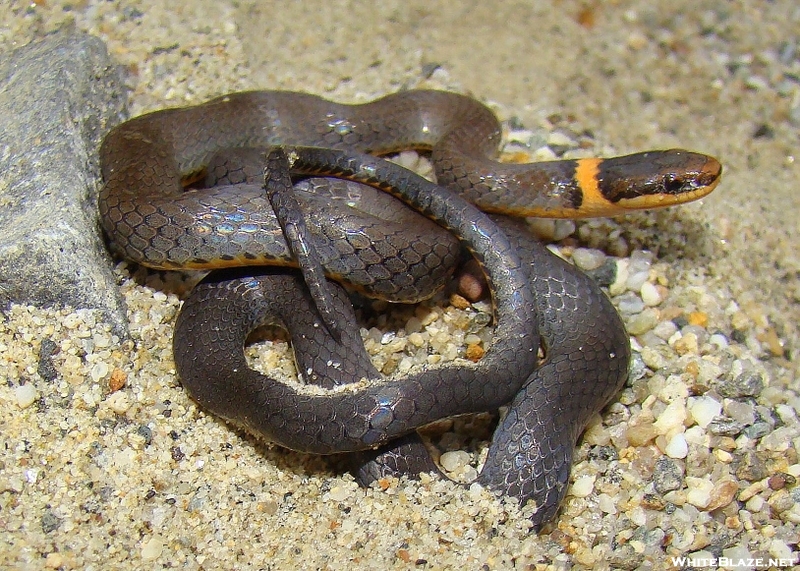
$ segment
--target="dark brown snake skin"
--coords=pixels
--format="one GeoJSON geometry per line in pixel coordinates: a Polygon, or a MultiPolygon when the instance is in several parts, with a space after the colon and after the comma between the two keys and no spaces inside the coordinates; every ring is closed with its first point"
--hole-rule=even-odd
{"type": "MultiPolygon", "coordinates": [[[[433,91],[410,91],[358,106],[339,105],[310,95],[282,92],[236,93],[196,107],[163,111],[133,119],[110,132],[101,149],[105,185],[99,201],[103,226],[115,249],[130,259],[157,268],[292,265],[291,254],[261,185],[233,184],[184,192],[182,183],[207,169],[213,155],[227,148],[285,146],[295,174],[330,174],[364,182],[391,193],[455,235],[482,264],[494,299],[496,335],[480,362],[452,364],[369,385],[358,380],[379,377],[364,351],[350,302],[337,284],[330,283],[331,303],[326,323],[334,322],[337,335],[330,336],[301,280],[291,270],[238,269],[212,273],[187,299],[176,324],[174,351],[179,378],[195,400],[213,413],[291,449],[327,454],[389,446],[361,470],[362,481],[405,468],[418,469],[419,445],[406,436],[422,425],[449,416],[492,409],[511,403],[494,437],[480,481],[494,490],[537,503],[534,522],[537,527],[553,517],[566,490],[573,448],[588,419],[608,402],[625,380],[630,355],[627,334],[611,303],[591,280],[551,254],[512,223],[487,217],[461,196],[490,211],[577,217],[619,212],[620,208],[670,205],[702,196],[715,187],[721,170],[715,159],[683,151],[654,152],[607,160],[564,161],[532,165],[501,165],[493,160],[501,130],[491,112],[468,97],[433,91]],[[323,393],[285,384],[249,369],[241,349],[251,330],[272,320],[284,324],[289,331],[302,377],[329,390],[323,393]],[[404,148],[430,149],[440,187],[377,158],[334,149],[384,154],[404,148]],[[540,333],[545,357],[537,369],[540,333]]],[[[337,205],[329,225],[322,216],[302,215],[321,250],[318,256],[328,275],[343,278],[367,293],[403,300],[419,299],[438,286],[431,272],[456,256],[453,246],[421,229],[406,238],[392,229],[384,243],[360,233],[366,226],[383,227],[382,223],[362,221],[336,235],[342,216],[337,205]],[[417,285],[413,278],[428,278],[428,285],[417,285]],[[389,265],[376,255],[384,249],[389,265]]],[[[270,153],[268,171],[278,171],[279,153],[270,153]]]]}

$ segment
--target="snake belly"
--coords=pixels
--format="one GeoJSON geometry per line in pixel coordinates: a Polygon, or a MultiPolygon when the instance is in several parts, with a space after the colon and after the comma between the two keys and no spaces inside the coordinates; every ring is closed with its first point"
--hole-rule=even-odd
{"type": "MultiPolygon", "coordinates": [[[[565,492],[574,443],[590,416],[601,409],[624,383],[630,352],[624,326],[606,298],[590,280],[537,244],[527,244],[515,226],[492,220],[471,204],[493,213],[576,218],[620,213],[626,209],[668,206],[702,197],[715,188],[722,170],[715,158],[679,150],[650,152],[609,159],[587,159],[507,166],[493,160],[502,133],[493,113],[472,99],[450,93],[420,90],[395,94],[363,105],[340,105],[311,95],[286,92],[249,92],[228,95],[198,106],[157,112],[134,119],[112,130],[100,148],[105,184],[100,195],[101,223],[115,250],[129,259],[157,268],[215,268],[293,263],[258,185],[226,185],[184,192],[184,182],[206,170],[214,154],[226,148],[301,145],[321,146],[300,160],[299,172],[347,176],[390,192],[456,236],[479,261],[486,274],[495,305],[495,338],[481,362],[446,366],[367,386],[359,380],[376,376],[351,321],[352,308],[341,292],[334,295],[343,333],[338,340],[305,332],[325,332],[295,275],[255,268],[213,274],[188,297],[175,328],[174,349],[179,378],[195,400],[213,413],[291,449],[322,453],[374,449],[439,418],[512,404],[495,435],[481,481],[497,491],[537,503],[537,526],[553,517],[565,492]],[[288,326],[301,373],[335,389],[322,394],[289,386],[247,368],[242,349],[247,334],[260,324],[276,320],[288,326]],[[324,150],[337,149],[383,154],[406,148],[430,149],[439,187],[385,165],[381,160],[324,150]],[[540,330],[545,359],[537,369],[540,330]],[[271,292],[262,292],[265,275],[271,292]]],[[[411,250],[435,243],[425,232],[410,237],[411,250]]],[[[322,262],[329,275],[349,281],[347,270],[322,262]]],[[[388,464],[404,463],[389,443],[388,464]]],[[[369,292],[374,284],[350,281],[357,288],[369,292]]],[[[411,271],[394,272],[406,280],[411,271]]]]}

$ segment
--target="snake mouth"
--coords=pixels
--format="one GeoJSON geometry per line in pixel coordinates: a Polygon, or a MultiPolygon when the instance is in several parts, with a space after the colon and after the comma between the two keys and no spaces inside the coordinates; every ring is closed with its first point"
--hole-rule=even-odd
{"type": "Polygon", "coordinates": [[[711,193],[719,183],[720,180],[718,176],[717,179],[706,185],[700,186],[690,190],[684,190],[677,194],[660,193],[656,194],[639,196],[621,199],[616,203],[619,209],[624,210],[633,210],[656,209],[679,205],[701,199],[711,193]]]}

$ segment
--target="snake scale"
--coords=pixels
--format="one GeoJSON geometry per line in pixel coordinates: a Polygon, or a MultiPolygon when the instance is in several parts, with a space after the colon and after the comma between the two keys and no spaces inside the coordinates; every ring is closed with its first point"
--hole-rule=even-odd
{"type": "Polygon", "coordinates": [[[630,349],[624,326],[608,299],[590,279],[555,256],[504,215],[580,218],[678,204],[704,196],[718,184],[722,166],[712,157],[680,150],[654,151],[609,159],[584,159],[513,165],[495,162],[502,128],[490,110],[471,98],[446,92],[413,89],[360,105],[343,105],[303,93],[272,91],[233,93],[197,106],[165,110],[137,117],[111,130],[100,149],[105,184],[98,199],[102,225],[114,249],[124,257],[154,268],[216,269],[187,297],[176,324],[174,351],[180,381],[202,408],[288,448],[316,453],[356,452],[362,463],[356,470],[362,483],[386,475],[435,467],[416,439],[415,429],[440,418],[509,406],[498,427],[479,481],[493,490],[537,504],[532,519],[536,528],[553,518],[566,491],[574,443],[591,417],[611,399],[626,379],[630,349]],[[392,380],[381,379],[364,349],[350,300],[338,282],[307,283],[295,270],[301,252],[330,278],[370,295],[403,302],[421,300],[438,289],[458,259],[459,243],[471,253],[485,273],[493,301],[495,335],[482,360],[427,368],[392,380]],[[248,368],[242,349],[250,331],[271,321],[288,329],[301,376],[317,390],[286,384],[248,368]],[[375,156],[410,148],[431,152],[437,185],[375,156]],[[265,192],[271,186],[284,189],[290,225],[309,234],[304,243],[285,227],[286,213],[276,215],[265,192]],[[344,187],[309,179],[293,190],[287,172],[296,177],[332,176],[353,180],[344,187]],[[390,194],[427,218],[399,218],[392,199],[356,183],[390,194]],[[225,154],[232,148],[256,156],[248,162],[225,154]],[[189,182],[207,176],[212,186],[186,189],[189,182]],[[324,303],[309,293],[309,285],[329,296],[324,303]],[[253,159],[262,173],[247,174],[253,159]],[[380,212],[361,216],[361,208],[380,212]]]}

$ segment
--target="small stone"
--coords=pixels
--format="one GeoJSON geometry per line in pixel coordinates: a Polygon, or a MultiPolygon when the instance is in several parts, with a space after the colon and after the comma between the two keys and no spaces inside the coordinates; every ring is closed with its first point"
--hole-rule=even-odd
{"type": "Polygon", "coordinates": [[[765,490],[767,486],[762,481],[758,481],[743,489],[739,494],[739,500],[747,502],[748,501],[765,490]]]}
{"type": "Polygon", "coordinates": [[[14,391],[16,400],[19,407],[23,409],[27,408],[35,402],[38,396],[38,393],[34,385],[30,383],[25,383],[27,384],[17,386],[14,391]]]}
{"type": "Polygon", "coordinates": [[[607,514],[616,514],[618,510],[617,511],[617,506],[618,502],[613,498],[607,494],[603,493],[598,495],[598,506],[600,510],[607,514]]]}
{"type": "Polygon", "coordinates": [[[626,431],[625,434],[630,445],[636,447],[645,445],[652,440],[659,434],[655,427],[651,424],[639,424],[630,426],[626,431]]]}
{"type": "Polygon", "coordinates": [[[125,414],[130,409],[131,403],[129,396],[123,392],[114,392],[105,400],[108,405],[116,414],[121,415],[125,414]]]}
{"type": "Polygon", "coordinates": [[[136,434],[143,439],[145,445],[149,446],[152,442],[153,438],[152,429],[145,425],[141,425],[136,429],[136,434]]]}
{"type": "Polygon", "coordinates": [[[649,269],[643,269],[645,270],[635,271],[637,272],[631,271],[626,282],[626,288],[630,291],[637,292],[635,291],[640,291],[644,283],[648,280],[649,276],[649,269]]]}
{"type": "Polygon", "coordinates": [[[41,518],[41,526],[42,530],[46,535],[56,530],[61,524],[61,519],[55,515],[52,511],[48,509],[44,513],[41,518]]]}
{"type": "Polygon", "coordinates": [[[625,291],[629,268],[629,264],[627,259],[620,259],[616,261],[616,266],[615,279],[613,283],[609,285],[609,293],[613,296],[619,296],[625,291]]]}
{"type": "Polygon", "coordinates": [[[581,476],[575,480],[570,489],[570,494],[575,497],[582,498],[588,497],[592,492],[594,488],[595,476],[581,476]]]}
{"type": "Polygon", "coordinates": [[[151,561],[156,559],[161,556],[164,547],[162,539],[158,536],[154,536],[142,544],[141,555],[143,559],[151,561]]]}
{"type": "Polygon", "coordinates": [[[788,485],[793,486],[796,482],[796,478],[795,478],[789,474],[779,473],[772,476],[768,478],[768,486],[773,490],[779,490],[784,488],[788,485]]]}
{"type": "Polygon", "coordinates": [[[465,353],[465,357],[471,361],[476,362],[480,360],[484,356],[485,352],[484,348],[478,344],[472,344],[468,345],[465,353]]]}
{"type": "Polygon", "coordinates": [[[656,495],[652,494],[645,493],[642,498],[641,506],[647,509],[655,510],[660,511],[664,509],[666,505],[664,499],[656,495]]]}
{"type": "Polygon", "coordinates": [[[723,480],[716,483],[713,488],[710,495],[710,500],[706,508],[709,511],[724,507],[732,502],[738,490],[738,484],[732,480],[723,480]]]}
{"type": "Polygon", "coordinates": [[[653,371],[657,371],[667,366],[667,361],[661,353],[650,347],[645,346],[641,350],[640,354],[645,365],[653,371]]]}
{"type": "MultiPolygon", "coordinates": [[[[744,434],[752,440],[756,440],[764,437],[770,434],[772,429],[771,425],[766,422],[757,422],[752,425],[744,429],[744,434]]],[[[773,439],[773,443],[776,441],[773,439]]]]}
{"type": "Polygon", "coordinates": [[[653,426],[660,435],[670,436],[676,430],[683,428],[687,416],[687,411],[685,403],[681,400],[675,400],[668,405],[659,415],[653,426]]]}
{"type": "Polygon", "coordinates": [[[37,371],[40,377],[45,380],[54,380],[59,375],[52,358],[59,350],[58,346],[52,339],[46,338],[41,341],[37,371]]]}
{"type": "Polygon", "coordinates": [[[727,400],[724,408],[726,415],[735,421],[743,425],[752,425],[756,420],[755,407],[753,403],[745,401],[746,402],[731,400],[727,400]]]}
{"type": "Polygon", "coordinates": [[[58,569],[64,567],[64,558],[62,554],[58,552],[52,552],[48,553],[45,559],[45,567],[52,569],[58,569]]]}
{"type": "Polygon", "coordinates": [[[720,333],[715,333],[717,334],[712,334],[709,338],[709,343],[716,346],[719,350],[723,350],[728,348],[729,344],[728,340],[726,336],[720,333]]]}
{"type": "Polygon", "coordinates": [[[632,335],[641,335],[652,329],[659,322],[659,311],[654,308],[648,308],[638,314],[632,317],[627,323],[628,332],[632,335]]]}
{"type": "Polygon", "coordinates": [[[779,490],[773,493],[769,498],[768,503],[772,509],[778,513],[786,512],[794,507],[796,503],[793,497],[786,489],[782,490],[779,490]]]}
{"type": "Polygon", "coordinates": [[[455,451],[449,451],[442,454],[440,458],[440,464],[445,471],[453,473],[464,469],[468,464],[470,460],[470,455],[464,451],[459,450],[455,451]]]}
{"type": "Polygon", "coordinates": [[[592,271],[601,267],[606,259],[606,254],[599,250],[583,248],[576,248],[572,254],[572,259],[577,267],[584,271],[592,271]]]}
{"type": "MultiPolygon", "coordinates": [[[[734,547],[723,549],[721,554],[731,562],[747,561],[752,559],[752,553],[745,547],[736,545],[734,547]]],[[[738,564],[734,567],[729,567],[732,569],[738,569],[743,571],[746,569],[753,569],[753,566],[743,566],[738,564]]]]}
{"type": "Polygon", "coordinates": [[[767,503],[761,496],[757,495],[750,498],[745,504],[746,509],[752,513],[758,513],[762,511],[767,503]]]}
{"type": "Polygon", "coordinates": [[[615,298],[615,301],[619,311],[624,316],[629,316],[639,314],[645,309],[645,305],[642,300],[642,299],[632,292],[627,292],[615,298]]]}
{"type": "Polygon", "coordinates": [[[471,304],[470,301],[461,295],[457,294],[452,294],[450,298],[450,304],[454,307],[458,309],[462,309],[463,310],[469,308],[471,304]]]}
{"type": "Polygon", "coordinates": [[[683,475],[681,470],[674,461],[666,457],[662,457],[657,460],[653,474],[653,482],[655,490],[661,494],[682,488],[683,483],[683,475]]]}
{"type": "Polygon", "coordinates": [[[688,316],[688,324],[698,326],[704,328],[708,325],[708,315],[704,312],[697,311],[691,312],[688,316]]]}
{"type": "Polygon", "coordinates": [[[762,375],[753,371],[745,371],[733,379],[724,380],[718,384],[717,389],[721,396],[732,398],[738,398],[759,395],[764,387],[764,381],[762,375]]]}
{"type": "Polygon", "coordinates": [[[711,421],[707,427],[708,432],[714,435],[734,437],[740,434],[744,430],[744,425],[732,419],[725,417],[717,417],[711,421]]]}
{"type": "Polygon", "coordinates": [[[350,497],[352,490],[346,486],[339,485],[335,485],[330,489],[329,494],[330,499],[334,501],[340,502],[345,500],[350,497]]]}
{"type": "Polygon", "coordinates": [[[776,559],[788,560],[792,560],[796,561],[796,557],[795,557],[791,546],[784,541],[774,538],[769,543],[769,552],[770,556],[776,559]]]}
{"type": "Polygon", "coordinates": [[[613,569],[620,569],[626,571],[632,571],[638,568],[645,559],[644,554],[635,550],[634,546],[629,543],[623,543],[614,549],[608,552],[606,556],[607,563],[611,565],[613,569]]]}
{"type": "Polygon", "coordinates": [[[557,131],[549,134],[547,138],[547,145],[550,147],[566,147],[571,148],[576,146],[576,144],[570,137],[563,133],[557,131]]]}
{"type": "Polygon", "coordinates": [[[686,496],[687,502],[701,509],[707,508],[711,500],[711,494],[714,485],[712,481],[703,478],[687,477],[686,480],[688,490],[686,496]]]}
{"type": "Polygon", "coordinates": [[[662,300],[661,294],[656,286],[650,282],[645,282],[641,288],[640,293],[642,300],[647,307],[654,307],[660,304],[662,300]]]}
{"type": "Polygon", "coordinates": [[[765,344],[768,349],[773,356],[780,357],[784,355],[785,349],[776,331],[773,327],[768,327],[764,333],[758,336],[758,339],[765,344]]]}
{"type": "Polygon", "coordinates": [[[683,335],[675,341],[674,346],[675,351],[681,356],[689,354],[697,354],[699,349],[698,338],[694,333],[690,333],[683,335]]]}
{"type": "Polygon", "coordinates": [[[671,438],[664,450],[665,454],[671,458],[680,459],[685,458],[688,454],[688,445],[684,434],[680,433],[671,438]]]}
{"type": "Polygon", "coordinates": [[[127,376],[125,372],[118,368],[115,368],[112,372],[108,382],[109,388],[113,393],[121,389],[125,386],[127,380],[127,376]]]}
{"type": "Polygon", "coordinates": [[[605,262],[597,269],[586,272],[591,278],[601,286],[608,287],[615,281],[617,273],[617,265],[615,260],[611,258],[606,258],[605,262]]]}
{"type": "Polygon", "coordinates": [[[663,340],[667,340],[671,338],[677,331],[677,327],[673,321],[662,321],[656,325],[652,332],[658,337],[663,340]]]}
{"type": "Polygon", "coordinates": [[[735,456],[735,461],[737,465],[735,474],[740,480],[744,480],[754,482],[764,479],[769,475],[764,461],[757,452],[749,450],[735,456]]]}
{"type": "Polygon", "coordinates": [[[109,373],[109,367],[107,363],[99,362],[94,364],[90,370],[90,376],[93,382],[98,382],[106,377],[109,373]]]}
{"type": "Polygon", "coordinates": [[[528,225],[534,234],[543,240],[550,242],[557,242],[572,234],[575,230],[575,225],[574,221],[568,220],[559,220],[551,219],[535,218],[528,221],[528,225]]]}
{"type": "Polygon", "coordinates": [[[714,418],[720,415],[722,408],[721,403],[710,397],[703,396],[690,398],[689,397],[687,406],[692,417],[701,428],[706,428],[714,418]]]}
{"type": "Polygon", "coordinates": [[[722,463],[727,464],[731,463],[733,460],[733,456],[728,451],[717,448],[712,452],[717,460],[722,463]]]}

